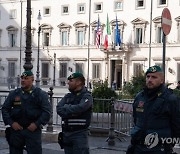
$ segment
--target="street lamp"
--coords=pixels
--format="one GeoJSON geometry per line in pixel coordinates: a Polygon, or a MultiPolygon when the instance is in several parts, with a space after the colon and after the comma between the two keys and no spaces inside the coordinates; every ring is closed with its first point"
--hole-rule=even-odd
{"type": "Polygon", "coordinates": [[[25,64],[23,66],[24,69],[26,70],[30,70],[34,67],[33,66],[31,62],[32,58],[31,57],[32,52],[31,47],[31,0],[27,0],[27,14],[26,29],[26,43],[25,58],[25,64]]]}
{"type": "Polygon", "coordinates": [[[54,53],[54,66],[53,79],[53,86],[55,86],[55,80],[56,82],[55,77],[56,64],[56,53],[54,53]]]}
{"type": "Polygon", "coordinates": [[[39,64],[39,51],[40,53],[39,49],[40,37],[41,26],[40,25],[40,20],[42,19],[41,16],[40,9],[39,12],[37,19],[38,19],[38,44],[37,57],[37,65],[36,78],[36,86],[39,87],[40,87],[40,80],[39,75],[40,77],[39,64]]]}

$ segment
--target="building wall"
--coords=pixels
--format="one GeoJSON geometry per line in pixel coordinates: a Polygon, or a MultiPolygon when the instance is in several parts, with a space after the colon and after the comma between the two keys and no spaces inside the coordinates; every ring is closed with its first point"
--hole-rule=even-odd
{"type": "MultiPolygon", "coordinates": [[[[40,9],[41,13],[42,19],[39,25],[46,24],[52,26],[50,46],[43,46],[43,35],[41,30],[40,39],[40,69],[44,61],[49,62],[49,76],[50,80],[49,84],[52,84],[54,69],[53,71],[54,57],[54,53],[56,53],[56,75],[57,85],[59,85],[58,79],[60,70],[59,65],[64,59],[68,59],[68,68],[72,68],[72,72],[68,70],[67,76],[75,70],[75,63],[80,62],[84,63],[84,74],[89,80],[93,80],[92,75],[93,70],[92,63],[101,63],[100,75],[100,79],[104,80],[108,77],[109,85],[114,80],[118,80],[112,76],[118,72],[113,72],[113,60],[118,62],[114,65],[120,67],[122,66],[122,84],[126,81],[130,81],[134,71],[134,63],[138,63],[142,64],[144,72],[151,65],[158,63],[162,63],[162,54],[163,50],[162,43],[156,43],[156,26],[155,19],[161,16],[162,10],[166,7],[170,10],[172,19],[172,28],[170,33],[167,37],[166,48],[166,82],[171,82],[174,88],[176,84],[178,79],[178,71],[177,64],[180,63],[180,42],[177,42],[178,34],[178,22],[174,19],[180,16],[177,10],[180,10],[180,0],[175,0],[171,1],[167,0],[167,5],[158,6],[159,0],[153,1],[152,9],[152,25],[150,25],[151,3],[152,1],[144,0],[144,7],[140,8],[137,8],[137,0],[129,0],[123,1],[123,10],[118,11],[114,9],[114,3],[119,0],[108,0],[104,1],[100,0],[91,0],[90,31],[90,44],[88,50],[89,16],[89,4],[90,0],[72,0],[74,1],[66,0],[31,0],[32,14],[31,25],[34,30],[32,30],[32,44],[33,70],[36,75],[37,61],[38,23],[37,17],[40,9]],[[112,50],[112,28],[113,30],[112,22],[117,18],[120,23],[119,26],[121,28],[121,22],[124,23],[123,35],[120,36],[123,43],[122,50],[119,50],[119,46],[112,50]],[[86,23],[84,45],[79,47],[76,43],[76,31],[73,25],[77,22],[81,22],[86,23]],[[94,31],[92,25],[97,25],[98,15],[103,29],[102,38],[102,45],[100,49],[97,49],[93,43],[94,41],[94,31]],[[57,26],[62,23],[65,23],[71,26],[69,34],[69,46],[61,46],[60,41],[60,30],[57,26]],[[135,34],[134,27],[142,21],[145,21],[144,32],[144,39],[142,44],[134,44],[135,34]],[[109,36],[109,43],[108,52],[103,48],[104,39],[106,32],[106,24],[107,14],[108,14],[111,30],[111,36],[109,36]],[[85,14],[77,14],[77,4],[85,4],[85,14]],[[66,15],[62,15],[62,8],[65,4],[69,7],[69,13],[66,15]],[[95,4],[102,4],[102,11],[98,12],[94,12],[95,4]],[[44,8],[50,7],[50,16],[44,16],[44,8]],[[122,65],[118,64],[120,59],[122,61],[122,65]],[[150,35],[152,41],[150,45],[150,35]],[[131,23],[135,20],[135,24],[131,23]],[[150,34],[150,27],[152,31],[150,34]],[[149,54],[151,50],[151,57],[149,54]],[[88,64],[88,58],[89,60],[89,67],[88,64]],[[89,74],[88,71],[88,66],[89,68],[89,74]]],[[[16,76],[23,70],[25,45],[26,9],[26,1],[11,0],[11,1],[0,0],[0,10],[1,14],[0,21],[0,27],[1,31],[0,40],[0,64],[5,68],[0,70],[0,76],[4,78],[8,76],[8,60],[17,57],[16,64],[16,76]],[[15,47],[9,47],[8,36],[6,28],[11,25],[17,28],[17,43],[15,47]],[[20,52],[21,10],[21,3],[22,5],[22,63],[20,67],[20,52]],[[9,19],[9,11],[16,8],[17,14],[15,19],[9,19]]]]}

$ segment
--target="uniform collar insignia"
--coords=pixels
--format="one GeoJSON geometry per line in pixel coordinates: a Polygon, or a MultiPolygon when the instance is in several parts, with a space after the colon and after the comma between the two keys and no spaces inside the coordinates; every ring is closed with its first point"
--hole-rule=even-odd
{"type": "Polygon", "coordinates": [[[79,92],[75,95],[79,96],[81,93],[79,92]]]}
{"type": "Polygon", "coordinates": [[[161,96],[163,94],[160,92],[156,95],[161,96]]]}

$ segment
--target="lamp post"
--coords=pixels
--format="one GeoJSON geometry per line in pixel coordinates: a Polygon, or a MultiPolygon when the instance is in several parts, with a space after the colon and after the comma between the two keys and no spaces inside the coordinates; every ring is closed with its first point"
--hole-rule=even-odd
{"type": "MultiPolygon", "coordinates": [[[[23,13],[22,8],[22,2],[23,4],[22,0],[20,0],[21,10],[21,17],[20,30],[20,56],[19,54],[20,58],[20,69],[19,76],[21,73],[21,67],[22,59],[21,61],[22,57],[22,11],[23,13]]],[[[18,84],[18,86],[19,86],[19,85],[18,84]]]]}
{"type": "Polygon", "coordinates": [[[39,64],[39,54],[40,50],[39,52],[40,37],[41,26],[40,25],[40,20],[42,19],[41,16],[40,10],[39,9],[38,19],[37,17],[38,21],[38,44],[37,57],[37,65],[36,78],[36,86],[39,87],[40,87],[40,80],[39,75],[40,77],[39,64]]]}
{"type": "Polygon", "coordinates": [[[54,68],[53,73],[53,86],[55,86],[55,76],[56,64],[56,53],[54,53],[54,66],[53,70],[54,68]]]}
{"type": "Polygon", "coordinates": [[[91,24],[90,26],[91,18],[91,0],[89,0],[89,18],[88,16],[89,20],[88,25],[89,23],[88,28],[89,28],[88,31],[88,64],[87,77],[87,89],[89,89],[89,81],[90,83],[89,75],[90,69],[89,71],[90,61],[90,30],[91,24]]]}
{"type": "Polygon", "coordinates": [[[27,14],[26,29],[26,43],[25,58],[25,64],[23,66],[24,69],[26,70],[30,70],[34,67],[33,66],[31,62],[32,58],[31,57],[32,52],[31,47],[31,0],[27,0],[27,14]]]}

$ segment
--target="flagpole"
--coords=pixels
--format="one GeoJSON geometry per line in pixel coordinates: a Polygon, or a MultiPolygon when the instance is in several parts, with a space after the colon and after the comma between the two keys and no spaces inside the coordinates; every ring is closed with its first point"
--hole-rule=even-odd
{"type": "Polygon", "coordinates": [[[149,68],[151,65],[151,47],[152,33],[152,10],[153,0],[151,0],[151,5],[150,18],[150,36],[149,49],[149,68]]]}
{"type": "Polygon", "coordinates": [[[90,29],[91,15],[91,0],[89,0],[89,22],[88,29],[89,27],[88,32],[88,65],[87,78],[87,89],[89,89],[89,73],[90,59],[90,29]]]}

